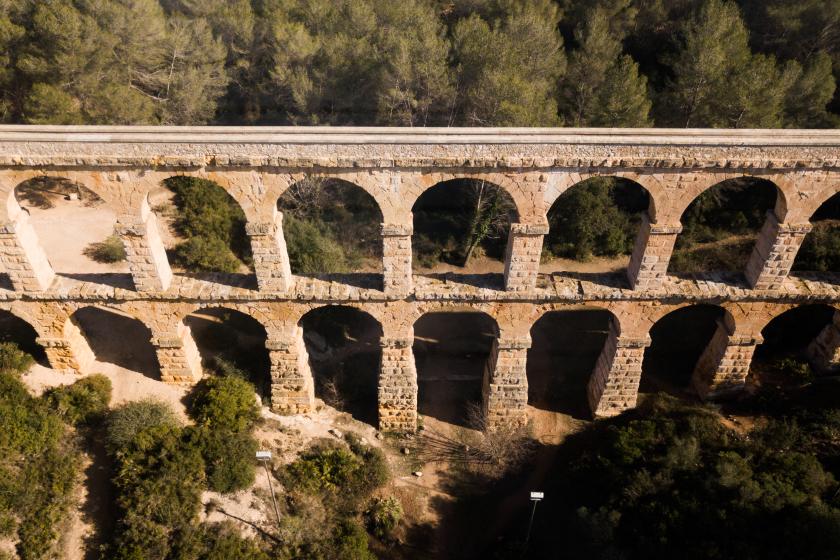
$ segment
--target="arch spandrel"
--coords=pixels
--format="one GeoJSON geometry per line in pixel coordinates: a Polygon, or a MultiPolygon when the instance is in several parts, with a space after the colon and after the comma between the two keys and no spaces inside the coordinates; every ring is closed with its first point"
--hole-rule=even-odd
{"type": "Polygon", "coordinates": [[[539,191],[540,185],[545,182],[540,180],[542,173],[513,173],[491,172],[477,172],[473,170],[466,170],[462,172],[457,171],[447,172],[408,172],[400,174],[400,182],[399,195],[403,202],[401,206],[411,211],[418,200],[426,191],[442,183],[455,180],[462,179],[485,181],[499,187],[510,196],[516,208],[517,220],[522,223],[545,223],[545,213],[543,197],[539,191]]]}
{"type": "Polygon", "coordinates": [[[596,177],[609,177],[625,179],[635,183],[648,193],[649,200],[648,214],[652,223],[657,223],[657,209],[659,205],[658,201],[664,194],[665,188],[657,175],[638,171],[620,171],[610,168],[602,171],[594,170],[581,170],[570,172],[565,171],[548,174],[545,181],[545,187],[542,192],[545,216],[547,221],[547,215],[556,201],[569,190],[583,182],[596,177]]]}
{"type": "Polygon", "coordinates": [[[794,175],[790,179],[795,187],[795,195],[790,199],[793,201],[790,207],[787,222],[794,224],[801,224],[809,222],[815,212],[827,201],[840,192],[840,174],[834,173],[804,173],[794,175]]]}

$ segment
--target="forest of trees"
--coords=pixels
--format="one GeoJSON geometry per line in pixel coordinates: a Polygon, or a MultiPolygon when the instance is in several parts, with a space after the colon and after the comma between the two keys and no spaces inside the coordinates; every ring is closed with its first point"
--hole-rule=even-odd
{"type": "Polygon", "coordinates": [[[294,124],[440,126],[562,126],[833,127],[840,123],[840,96],[836,95],[836,77],[840,75],[840,0],[387,0],[0,0],[0,123],[101,124],[294,124]]]}

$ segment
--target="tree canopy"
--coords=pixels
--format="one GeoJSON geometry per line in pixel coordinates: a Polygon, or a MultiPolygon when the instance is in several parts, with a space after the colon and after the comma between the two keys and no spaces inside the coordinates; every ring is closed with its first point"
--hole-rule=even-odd
{"type": "Polygon", "coordinates": [[[219,0],[0,0],[0,122],[70,124],[302,124],[420,126],[617,126],[836,127],[840,110],[835,81],[840,70],[840,0],[543,0],[219,0]]]}

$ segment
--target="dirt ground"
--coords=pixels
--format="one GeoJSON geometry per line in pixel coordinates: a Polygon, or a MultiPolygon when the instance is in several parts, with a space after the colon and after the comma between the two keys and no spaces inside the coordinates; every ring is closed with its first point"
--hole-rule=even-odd
{"type": "Polygon", "coordinates": [[[84,249],[93,243],[101,242],[113,234],[117,215],[105,205],[88,206],[82,201],[66,201],[62,199],[54,202],[55,208],[45,209],[32,206],[28,207],[31,222],[52,266],[57,273],[65,274],[124,273],[129,271],[127,262],[113,263],[99,263],[84,255],[84,249]]]}

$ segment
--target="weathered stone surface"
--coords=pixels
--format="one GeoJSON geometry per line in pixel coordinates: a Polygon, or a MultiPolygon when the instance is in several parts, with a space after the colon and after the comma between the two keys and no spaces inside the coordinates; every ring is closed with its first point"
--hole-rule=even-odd
{"type": "MultiPolygon", "coordinates": [[[[0,260],[9,282],[0,288],[0,307],[32,324],[54,368],[86,373],[94,356],[71,315],[86,305],[104,306],[137,319],[149,326],[164,382],[193,383],[202,375],[198,350],[183,320],[191,312],[204,307],[224,307],[245,313],[265,326],[271,365],[271,407],[282,413],[307,413],[314,405],[312,376],[299,322],[304,313],[323,305],[346,304],[371,314],[383,327],[379,388],[379,424],[384,430],[413,430],[417,422],[417,379],[412,347],[414,322],[426,312],[478,310],[492,317],[500,329],[484,377],[484,410],[491,425],[525,423],[527,399],[526,365],[530,327],[546,312],[594,307],[611,311],[615,323],[589,383],[589,401],[595,415],[612,415],[635,405],[643,357],[651,326],[668,312],[697,303],[721,305],[727,315],[695,368],[694,385],[704,397],[742,387],[761,329],[775,316],[804,303],[839,305],[840,275],[788,273],[818,207],[840,190],[840,131],[699,131],[532,129],[202,128],[48,127],[0,126],[0,204],[6,213],[0,224],[0,260]],[[325,275],[295,278],[291,273],[277,200],[288,187],[309,175],[339,178],[369,192],[382,211],[382,274],[325,275]],[[429,187],[456,178],[484,179],[504,189],[514,201],[517,218],[509,233],[504,274],[412,275],[412,206],[429,187]],[[581,181],[606,174],[638,182],[651,196],[626,274],[580,275],[538,273],[543,239],[548,232],[547,211],[558,197],[581,181]],[[256,274],[189,277],[172,274],[147,195],[173,174],[202,177],[219,183],[244,210],[256,274]],[[101,275],[101,281],[84,281],[55,274],[13,191],[23,181],[41,175],[61,177],[84,184],[119,215],[117,229],[127,251],[131,275],[101,275]],[[746,175],[764,178],[778,186],[779,198],[764,226],[746,271],[714,272],[677,278],[666,273],[683,213],[692,200],[719,182],[746,175]]],[[[840,363],[840,334],[835,321],[810,345],[813,362],[831,369],[840,363]]]]}

